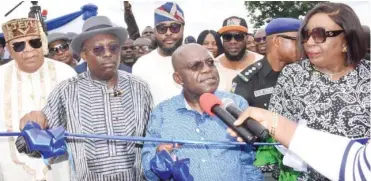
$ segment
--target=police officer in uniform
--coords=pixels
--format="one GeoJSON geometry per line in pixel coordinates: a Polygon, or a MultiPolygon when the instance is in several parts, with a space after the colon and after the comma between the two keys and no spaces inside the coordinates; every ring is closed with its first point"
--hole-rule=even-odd
{"type": "Polygon", "coordinates": [[[300,54],[297,45],[297,41],[296,41],[301,21],[297,19],[289,18],[278,18],[273,20],[267,25],[266,30],[267,52],[265,57],[249,66],[238,74],[233,80],[231,93],[233,92],[244,97],[248,102],[250,106],[259,107],[264,109],[268,109],[269,101],[270,97],[274,90],[278,76],[285,65],[292,63],[300,59],[300,54]]]}

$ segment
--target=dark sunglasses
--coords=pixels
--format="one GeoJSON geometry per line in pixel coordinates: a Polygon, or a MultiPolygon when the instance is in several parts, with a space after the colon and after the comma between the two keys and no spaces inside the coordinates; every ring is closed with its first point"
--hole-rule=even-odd
{"type": "Polygon", "coordinates": [[[58,54],[59,51],[64,52],[68,51],[69,49],[69,45],[68,43],[64,43],[49,49],[49,54],[50,56],[54,56],[58,54]]]}
{"type": "Polygon", "coordinates": [[[258,42],[259,43],[263,41],[266,41],[266,37],[262,37],[258,38],[254,38],[255,42],[258,42]]]}
{"type": "Polygon", "coordinates": [[[240,33],[234,34],[226,33],[228,34],[224,34],[222,35],[223,41],[229,42],[230,41],[233,39],[234,39],[239,42],[244,41],[245,35],[245,34],[240,33]]]}
{"type": "Polygon", "coordinates": [[[118,54],[120,51],[120,46],[117,44],[111,44],[107,46],[102,45],[94,46],[96,47],[89,49],[85,49],[88,50],[89,50],[93,52],[95,56],[103,56],[106,52],[106,47],[110,53],[113,54],[118,54]]]}
{"type": "Polygon", "coordinates": [[[311,33],[308,29],[303,29],[301,33],[302,34],[303,42],[301,43],[306,43],[312,35],[312,37],[315,43],[323,43],[326,41],[327,37],[335,37],[345,31],[343,30],[326,31],[324,28],[320,27],[318,27],[313,29],[312,29],[311,33]]]}
{"type": "Polygon", "coordinates": [[[149,46],[145,45],[141,46],[134,46],[134,51],[140,51],[138,50],[147,51],[150,49],[149,46]]]}
{"type": "Polygon", "coordinates": [[[294,40],[298,39],[295,37],[293,37],[285,35],[277,35],[277,37],[281,37],[285,39],[294,40]]]}
{"type": "Polygon", "coordinates": [[[183,24],[175,23],[171,23],[169,26],[164,24],[160,24],[156,26],[156,31],[160,34],[165,34],[168,30],[169,29],[171,33],[179,33],[181,29],[182,25],[183,24]]]}
{"type": "MultiPolygon", "coordinates": [[[[20,52],[24,50],[26,46],[26,41],[22,41],[20,42],[16,42],[12,44],[13,48],[14,51],[16,52],[20,52]]],[[[32,39],[28,41],[28,43],[32,48],[37,49],[41,47],[42,45],[41,39],[39,38],[35,39],[32,39]]]]}
{"type": "Polygon", "coordinates": [[[192,71],[197,72],[195,71],[200,71],[204,69],[204,65],[206,64],[209,68],[214,68],[215,66],[215,61],[212,59],[208,59],[203,61],[202,60],[193,62],[185,66],[184,68],[186,68],[192,71]]]}

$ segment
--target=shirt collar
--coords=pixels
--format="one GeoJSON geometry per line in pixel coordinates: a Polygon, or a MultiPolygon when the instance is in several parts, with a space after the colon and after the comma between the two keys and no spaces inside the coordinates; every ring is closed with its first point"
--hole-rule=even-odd
{"type": "MultiPolygon", "coordinates": [[[[91,75],[91,71],[89,70],[86,71],[86,76],[93,84],[98,86],[107,87],[108,82],[103,80],[96,80],[92,79],[91,75]]],[[[117,72],[118,76],[117,74],[117,82],[113,89],[115,89],[120,82],[121,79],[119,75],[119,72],[117,72]]]]}
{"type": "Polygon", "coordinates": [[[271,66],[268,61],[267,57],[265,56],[262,60],[262,66],[260,72],[259,70],[259,74],[263,77],[265,77],[272,71],[273,71],[271,66]]]}
{"type": "MultiPolygon", "coordinates": [[[[182,90],[181,94],[175,97],[174,98],[174,103],[173,108],[174,106],[175,110],[183,110],[194,111],[196,111],[192,109],[186,100],[184,96],[184,94],[182,90]]],[[[214,93],[218,98],[220,94],[220,92],[219,91],[215,91],[214,93]]]]}

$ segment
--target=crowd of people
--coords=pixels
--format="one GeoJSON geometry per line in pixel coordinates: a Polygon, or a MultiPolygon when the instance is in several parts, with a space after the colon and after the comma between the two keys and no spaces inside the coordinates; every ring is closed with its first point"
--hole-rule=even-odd
{"type": "MultiPolygon", "coordinates": [[[[370,67],[370,28],[362,25],[352,8],[342,3],[321,3],[308,12],[303,20],[290,17],[275,18],[253,35],[245,19],[237,16],[226,17],[219,30],[203,30],[197,38],[190,36],[184,38],[185,14],[179,5],[173,2],[167,2],[154,10],[154,26],[149,25],[141,32],[138,27],[130,3],[124,1],[124,19],[128,28],[116,27],[107,16],[94,16],[86,20],[81,28],[81,33],[62,32],[46,34],[39,20],[32,18],[23,18],[10,20],[1,26],[5,37],[0,39],[0,132],[13,132],[22,130],[29,121],[37,122],[43,130],[62,126],[69,133],[144,137],[149,138],[178,139],[200,141],[235,141],[237,134],[229,130],[227,125],[217,117],[208,115],[201,107],[199,99],[203,93],[212,93],[222,100],[231,100],[240,109],[250,111],[243,116],[254,118],[260,122],[276,121],[266,125],[272,136],[260,142],[282,142],[284,146],[254,146],[250,144],[234,146],[196,145],[161,143],[67,138],[68,153],[60,157],[44,160],[37,151],[30,151],[24,137],[0,137],[0,181],[86,181],[195,180],[199,181],[216,180],[319,181],[332,179],[349,180],[364,180],[370,176],[370,155],[364,150],[363,160],[367,164],[359,164],[357,170],[360,174],[340,176],[317,169],[343,164],[340,160],[328,160],[319,154],[316,158],[303,153],[312,147],[298,146],[299,142],[313,138],[320,139],[316,130],[348,138],[370,137],[371,72],[370,67]],[[166,155],[170,156],[173,161],[188,159],[187,170],[179,176],[170,174],[159,163],[166,155]],[[321,158],[325,166],[318,166],[321,158]],[[296,130],[295,136],[300,138],[291,138],[296,130]],[[289,125],[286,130],[282,125],[289,125]],[[281,125],[277,127],[277,119],[281,125]]],[[[315,153],[330,153],[331,146],[313,148],[315,153]]],[[[330,139],[343,141],[335,136],[330,139]]]]}

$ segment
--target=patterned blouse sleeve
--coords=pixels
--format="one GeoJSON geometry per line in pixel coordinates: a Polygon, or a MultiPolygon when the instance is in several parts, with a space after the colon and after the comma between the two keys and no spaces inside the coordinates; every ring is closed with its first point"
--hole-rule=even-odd
{"type": "Polygon", "coordinates": [[[291,100],[294,87],[294,77],[296,76],[296,72],[292,66],[288,64],[281,72],[279,76],[273,93],[271,96],[268,110],[274,112],[275,112],[288,118],[292,120],[295,120],[291,105],[289,105],[293,102],[291,100]]]}

